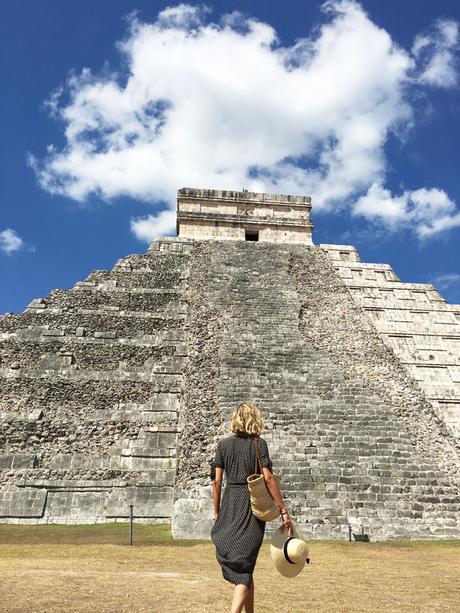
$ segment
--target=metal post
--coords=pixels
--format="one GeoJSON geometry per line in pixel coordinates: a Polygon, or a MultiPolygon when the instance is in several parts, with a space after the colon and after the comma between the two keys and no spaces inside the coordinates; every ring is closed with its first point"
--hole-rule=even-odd
{"type": "Polygon", "coordinates": [[[350,524],[349,524],[348,528],[349,536],[349,542],[353,541],[352,540],[352,528],[350,524]]]}
{"type": "Polygon", "coordinates": [[[132,504],[128,506],[130,506],[129,519],[129,545],[132,546],[133,544],[133,506],[132,504]]]}

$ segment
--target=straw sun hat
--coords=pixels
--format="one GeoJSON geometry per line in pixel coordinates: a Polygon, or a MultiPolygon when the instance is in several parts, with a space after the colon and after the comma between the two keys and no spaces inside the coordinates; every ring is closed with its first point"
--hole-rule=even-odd
{"type": "Polygon", "coordinates": [[[298,575],[302,570],[307,562],[309,562],[307,544],[298,532],[295,526],[293,526],[293,537],[289,537],[288,529],[282,526],[273,534],[271,545],[271,557],[278,572],[285,577],[293,577],[298,575]]]}

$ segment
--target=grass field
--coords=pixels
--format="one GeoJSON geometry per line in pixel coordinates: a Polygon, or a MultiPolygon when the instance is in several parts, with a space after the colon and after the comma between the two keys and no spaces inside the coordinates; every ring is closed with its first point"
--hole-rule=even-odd
{"type": "MultiPolygon", "coordinates": [[[[38,612],[157,612],[218,613],[228,611],[233,587],[223,580],[215,558],[212,544],[207,542],[173,542],[166,526],[135,525],[135,547],[127,547],[127,526],[122,524],[91,526],[22,526],[0,525],[0,609],[1,613],[38,612]]],[[[313,541],[310,545],[311,564],[295,579],[284,579],[272,568],[268,544],[263,544],[254,576],[256,588],[256,611],[262,613],[411,612],[460,612],[460,542],[418,542],[360,543],[313,541]]]]}

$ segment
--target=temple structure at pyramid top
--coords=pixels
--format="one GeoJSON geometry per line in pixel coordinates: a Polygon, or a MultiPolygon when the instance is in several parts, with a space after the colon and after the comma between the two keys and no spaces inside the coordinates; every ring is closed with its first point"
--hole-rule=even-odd
{"type": "Polygon", "coordinates": [[[201,240],[214,239],[222,239],[285,243],[300,243],[312,245],[312,235],[313,225],[310,218],[311,206],[311,198],[305,196],[279,195],[241,191],[229,191],[183,188],[178,191],[177,208],[177,234],[179,238],[188,238],[201,240]]]}

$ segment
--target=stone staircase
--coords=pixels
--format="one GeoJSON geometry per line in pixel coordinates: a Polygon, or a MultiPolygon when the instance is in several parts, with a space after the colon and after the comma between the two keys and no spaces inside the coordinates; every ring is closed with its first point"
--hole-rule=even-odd
{"type": "Polygon", "coordinates": [[[402,283],[388,264],[363,263],[354,246],[320,245],[330,257],[336,270],[349,289],[353,297],[373,322],[384,342],[391,348],[412,377],[417,381],[432,404],[460,441],[460,305],[449,305],[432,285],[419,283],[402,283]]]}
{"type": "Polygon", "coordinates": [[[173,524],[176,536],[206,536],[210,524],[204,518],[210,507],[204,459],[211,459],[216,440],[225,433],[232,409],[244,399],[253,399],[262,409],[269,430],[266,436],[276,471],[281,475],[284,493],[294,517],[304,532],[314,537],[345,537],[351,517],[360,519],[371,538],[422,538],[459,536],[458,449],[419,388],[378,335],[321,249],[258,243],[210,243],[196,245],[191,257],[192,286],[200,285],[200,296],[190,296],[190,349],[203,359],[185,375],[185,386],[200,388],[204,399],[220,419],[198,419],[200,395],[191,393],[182,410],[188,414],[183,420],[179,450],[180,477],[173,524]],[[200,320],[206,322],[206,333],[193,333],[193,311],[201,309],[200,320]]]}
{"type": "Polygon", "coordinates": [[[111,271],[96,271],[69,291],[56,290],[44,299],[34,300],[24,313],[4,316],[0,321],[0,449],[0,520],[27,523],[88,523],[126,517],[131,503],[137,518],[150,521],[166,521],[171,515],[176,458],[177,418],[183,367],[187,356],[185,321],[187,309],[184,293],[187,281],[190,243],[163,239],[155,242],[146,255],[133,255],[118,261],[111,271]]]}

